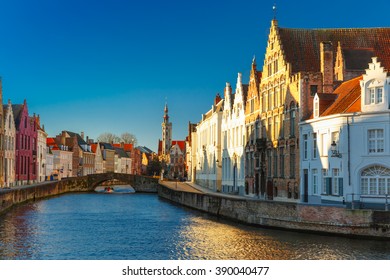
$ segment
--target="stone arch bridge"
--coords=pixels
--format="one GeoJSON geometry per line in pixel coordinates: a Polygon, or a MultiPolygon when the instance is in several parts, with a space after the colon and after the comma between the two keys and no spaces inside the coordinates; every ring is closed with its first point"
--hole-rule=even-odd
{"type": "Polygon", "coordinates": [[[55,185],[56,190],[58,193],[71,192],[85,192],[92,191],[98,186],[106,181],[117,180],[123,183],[131,185],[135,190],[137,192],[157,193],[158,179],[152,177],[137,175],[108,172],[109,173],[94,174],[78,177],[63,178],[62,180],[48,183],[48,185],[55,185]]]}
{"type": "Polygon", "coordinates": [[[157,192],[158,179],[152,177],[137,175],[119,173],[109,172],[110,173],[93,174],[85,176],[87,181],[88,190],[92,191],[98,186],[103,183],[107,181],[116,180],[130,185],[134,188],[136,192],[157,192]]]}

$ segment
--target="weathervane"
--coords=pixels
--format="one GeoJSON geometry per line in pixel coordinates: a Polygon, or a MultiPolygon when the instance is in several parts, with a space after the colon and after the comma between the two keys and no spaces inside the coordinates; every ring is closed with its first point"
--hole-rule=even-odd
{"type": "Polygon", "coordinates": [[[276,20],[276,10],[277,12],[276,2],[274,2],[274,4],[272,8],[273,10],[274,16],[274,20],[276,20]]]}

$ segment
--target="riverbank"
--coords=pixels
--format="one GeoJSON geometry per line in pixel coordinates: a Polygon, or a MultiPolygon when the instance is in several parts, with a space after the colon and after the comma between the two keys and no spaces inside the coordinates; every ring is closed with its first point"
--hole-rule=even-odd
{"type": "Polygon", "coordinates": [[[378,239],[390,239],[390,212],[365,209],[358,209],[352,210],[341,207],[329,206],[313,206],[305,204],[260,200],[229,195],[214,193],[190,192],[159,184],[158,191],[159,196],[172,202],[176,203],[221,217],[252,225],[290,230],[340,235],[351,237],[360,237],[378,239]]]}
{"type": "Polygon", "coordinates": [[[145,193],[157,193],[158,180],[154,178],[142,176],[116,173],[109,172],[111,173],[95,174],[79,177],[65,178],[59,181],[54,181],[39,183],[31,185],[14,187],[9,189],[0,189],[0,214],[8,210],[15,205],[29,201],[46,198],[72,192],[90,192],[94,191],[95,187],[106,181],[116,179],[129,184],[138,192],[145,193]]]}

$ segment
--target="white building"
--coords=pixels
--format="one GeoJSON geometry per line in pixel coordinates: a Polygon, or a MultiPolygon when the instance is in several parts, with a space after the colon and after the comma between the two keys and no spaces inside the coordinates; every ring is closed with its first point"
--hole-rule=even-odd
{"type": "Polygon", "coordinates": [[[53,174],[57,174],[59,180],[63,178],[72,177],[73,154],[73,152],[68,150],[70,149],[68,148],[70,147],[61,145],[57,148],[53,148],[52,152],[53,154],[53,174]]]}
{"type": "Polygon", "coordinates": [[[300,123],[301,179],[301,193],[302,201],[315,204],[345,204],[349,207],[373,208],[386,209],[387,197],[390,192],[390,74],[384,70],[377,58],[373,58],[364,75],[343,83],[333,92],[338,95],[336,100],[332,103],[332,96],[317,94],[314,100],[314,111],[313,118],[304,122],[300,123]]]}
{"type": "Polygon", "coordinates": [[[221,127],[222,135],[222,192],[233,193],[244,195],[245,193],[245,169],[244,165],[245,159],[244,149],[245,141],[245,105],[248,85],[242,85],[242,74],[238,73],[236,88],[235,94],[233,96],[231,87],[229,83],[226,83],[224,98],[223,114],[221,127]]]}
{"type": "Polygon", "coordinates": [[[197,184],[201,186],[206,187],[214,191],[221,191],[222,168],[221,147],[221,130],[223,107],[224,100],[217,95],[213,106],[207,113],[202,115],[202,119],[196,128],[196,140],[193,136],[192,144],[196,146],[193,147],[193,155],[196,155],[195,160],[195,164],[192,165],[195,170],[195,176],[193,175],[197,184]]]}
{"type": "Polygon", "coordinates": [[[91,144],[92,153],[93,151],[95,156],[94,167],[94,173],[97,174],[103,173],[103,159],[102,152],[100,147],[100,143],[96,143],[98,144],[91,144]]]}
{"type": "Polygon", "coordinates": [[[14,118],[13,114],[12,105],[10,100],[8,100],[8,104],[3,106],[4,120],[4,156],[5,160],[4,165],[5,170],[4,171],[4,181],[5,187],[10,187],[14,186],[15,182],[15,140],[16,134],[14,118]]]}
{"type": "Polygon", "coordinates": [[[37,120],[38,127],[37,130],[38,134],[37,139],[37,162],[38,166],[37,171],[38,169],[37,176],[37,182],[42,182],[46,180],[46,160],[47,150],[46,152],[47,146],[47,138],[48,134],[45,132],[44,127],[41,127],[40,123],[40,119],[38,115],[37,120]]]}
{"type": "Polygon", "coordinates": [[[46,180],[52,180],[52,178],[54,167],[54,156],[49,147],[47,147],[46,152],[46,163],[45,168],[46,176],[46,180]]]}

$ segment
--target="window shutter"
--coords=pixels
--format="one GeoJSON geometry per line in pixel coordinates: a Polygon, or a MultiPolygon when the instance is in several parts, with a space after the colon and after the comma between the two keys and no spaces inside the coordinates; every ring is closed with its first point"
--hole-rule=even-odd
{"type": "Polygon", "coordinates": [[[331,177],[327,177],[326,180],[326,194],[331,195],[332,193],[331,189],[332,187],[332,179],[331,177]]]}
{"type": "Polygon", "coordinates": [[[339,190],[339,196],[343,196],[343,178],[338,178],[339,190]]]}

